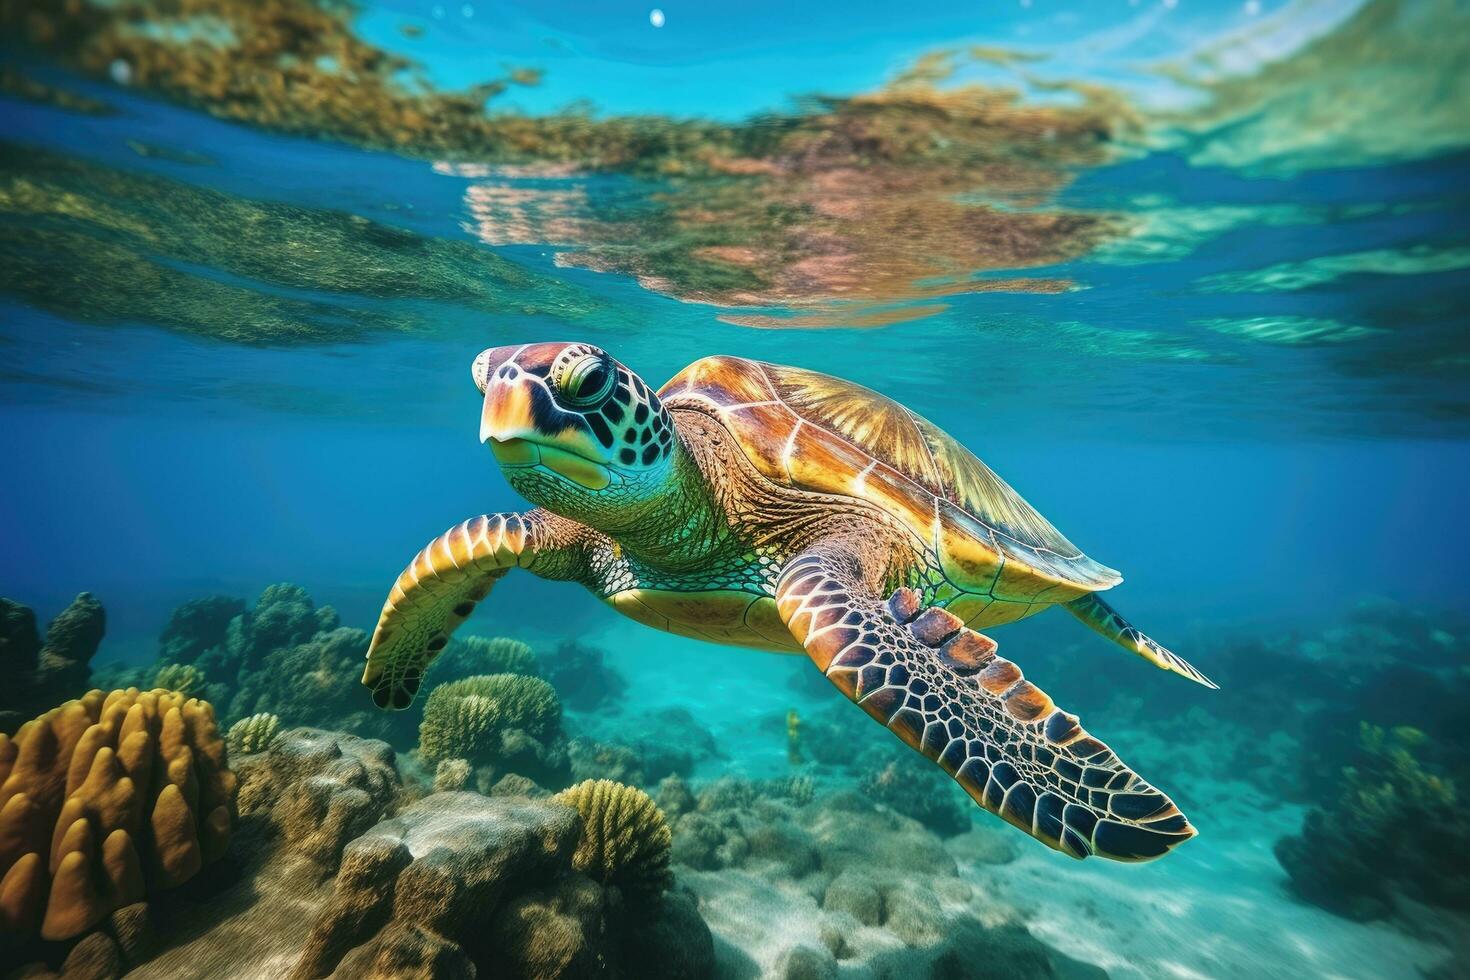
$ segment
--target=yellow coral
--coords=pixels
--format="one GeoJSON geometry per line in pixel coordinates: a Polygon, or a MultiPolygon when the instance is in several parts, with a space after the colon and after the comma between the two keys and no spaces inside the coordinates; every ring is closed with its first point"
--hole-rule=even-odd
{"type": "Polygon", "coordinates": [[[96,689],[21,726],[13,739],[0,734],[0,932],[59,940],[83,934],[116,908],[142,899],[148,891],[178,886],[225,852],[234,818],[235,777],[226,766],[225,748],[210,704],[162,689],[145,692],[133,688],[105,693],[96,689]]]}
{"type": "Polygon", "coordinates": [[[280,721],[276,714],[262,712],[236,721],[225,736],[230,753],[250,754],[262,751],[269,747],[278,733],[280,721]]]}
{"type": "Polygon", "coordinates": [[[582,819],[581,835],[573,859],[574,867],[603,884],[617,886],[628,896],[638,898],[656,898],[672,884],[672,874],[669,867],[672,836],[664,816],[649,796],[640,789],[609,780],[587,780],[558,793],[552,800],[577,809],[582,819]]]}

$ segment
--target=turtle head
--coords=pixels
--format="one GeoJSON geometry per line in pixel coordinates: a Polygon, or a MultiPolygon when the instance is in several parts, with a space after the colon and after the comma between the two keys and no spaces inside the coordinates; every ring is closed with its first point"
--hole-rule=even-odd
{"type": "Polygon", "coordinates": [[[541,343],[487,349],[478,355],[472,365],[473,380],[483,396],[480,436],[491,448],[511,485],[524,497],[555,512],[603,528],[638,500],[655,498],[668,480],[678,442],[671,419],[653,390],[634,373],[600,348],[585,343],[541,343]]]}

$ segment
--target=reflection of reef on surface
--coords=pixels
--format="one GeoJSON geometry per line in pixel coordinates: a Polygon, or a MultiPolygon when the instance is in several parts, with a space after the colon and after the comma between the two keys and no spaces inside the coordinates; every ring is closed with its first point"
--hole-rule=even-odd
{"type": "Polygon", "coordinates": [[[422,314],[367,306],[365,300],[429,300],[460,303],[488,314],[545,313],[577,320],[598,304],[577,288],[541,276],[470,243],[429,238],[346,213],[243,198],[167,179],[134,173],[18,145],[0,143],[0,291],[76,320],[105,323],[142,322],[218,339],[255,344],[350,340],[375,331],[422,329],[422,314]],[[293,298],[278,289],[310,291],[330,298],[293,298]],[[218,280],[220,273],[246,281],[242,285],[218,280]]]}
{"type": "Polygon", "coordinates": [[[885,324],[914,315],[911,310],[867,308],[982,291],[1057,291],[1070,285],[1060,279],[977,279],[978,273],[1053,265],[1080,256],[1122,229],[1115,217],[1047,206],[1076,170],[1110,161],[1114,137],[1134,130],[1139,120],[1117,97],[1097,87],[1063,85],[1073,102],[1029,102],[1018,88],[948,83],[965,61],[1012,62],[989,50],[934,52],[876,92],[806,98],[792,109],[736,123],[656,116],[600,117],[578,112],[533,116],[487,112],[485,104],[514,84],[536,84],[539,74],[524,69],[462,92],[438,92],[415,74],[413,63],[368,44],[354,32],[351,10],[298,0],[193,0],[162,12],[129,3],[59,10],[48,4],[13,0],[0,6],[0,23],[67,64],[101,77],[124,65],[129,82],[220,116],[279,130],[454,161],[482,160],[459,171],[493,178],[471,186],[466,201],[485,242],[576,245],[558,256],[564,265],[635,275],[644,286],[681,299],[732,306],[796,306],[806,326],[842,325],[857,316],[885,324]],[[570,175],[580,172],[622,173],[639,179],[629,195],[590,198],[576,181],[531,189],[508,182],[514,175],[570,175]],[[136,30],[144,17],[155,30],[136,30]]]}
{"type": "Polygon", "coordinates": [[[1179,146],[1197,164],[1256,168],[1283,175],[1314,168],[1338,168],[1420,158],[1465,147],[1470,129],[1470,74],[1463,69],[1470,56],[1470,12],[1451,0],[1368,0],[1338,25],[1283,58],[1260,65],[1256,50],[1272,51],[1281,40],[1270,36],[1271,25],[1263,22],[1256,35],[1248,32],[1194,53],[1188,62],[1168,69],[1180,82],[1198,87],[1208,98],[1204,105],[1160,115],[1165,141],[1179,146]],[[1228,70],[1243,61],[1256,67],[1246,72],[1228,70]]]}

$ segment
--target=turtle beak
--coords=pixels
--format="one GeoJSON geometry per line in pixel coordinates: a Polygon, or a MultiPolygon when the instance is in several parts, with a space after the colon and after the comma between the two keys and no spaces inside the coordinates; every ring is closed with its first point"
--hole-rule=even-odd
{"type": "Polygon", "coordinates": [[[604,490],[612,481],[611,471],[605,466],[576,453],[547,443],[539,437],[532,409],[532,399],[528,385],[514,382],[507,384],[491,383],[482,406],[480,437],[482,443],[488,443],[499,464],[504,467],[519,468],[543,466],[590,490],[604,490]]]}
{"type": "Polygon", "coordinates": [[[536,431],[531,398],[527,385],[522,383],[496,383],[488,386],[482,405],[480,428],[480,441],[493,443],[522,439],[536,431]]]}

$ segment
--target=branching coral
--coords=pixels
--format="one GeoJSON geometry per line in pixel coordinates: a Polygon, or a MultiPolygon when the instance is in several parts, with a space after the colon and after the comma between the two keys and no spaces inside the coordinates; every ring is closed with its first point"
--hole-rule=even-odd
{"type": "Polygon", "coordinates": [[[573,860],[574,867],[604,885],[615,885],[627,896],[642,899],[657,898],[671,885],[670,859],[672,836],[665,817],[648,795],[639,789],[608,780],[587,780],[557,794],[552,800],[575,808],[582,817],[582,828],[573,860]]]}
{"type": "Polygon", "coordinates": [[[148,891],[178,886],[223,854],[233,825],[236,779],[226,766],[225,750],[210,704],[162,690],[129,691],[93,692],[50,711],[21,727],[14,739],[0,737],[0,931],[60,940],[83,934],[115,908],[142,899],[148,891]]]}
{"type": "Polygon", "coordinates": [[[251,754],[262,751],[270,747],[277,735],[280,727],[280,720],[277,715],[262,712],[240,720],[233,724],[225,737],[230,752],[237,755],[251,754]]]}
{"type": "Polygon", "coordinates": [[[473,761],[493,761],[500,751],[499,737],[510,730],[518,730],[541,742],[557,734],[560,726],[561,706],[554,689],[546,682],[538,678],[509,674],[470,677],[433,688],[425,705],[423,722],[420,727],[420,752],[430,761],[448,758],[467,758],[473,761]]]}

